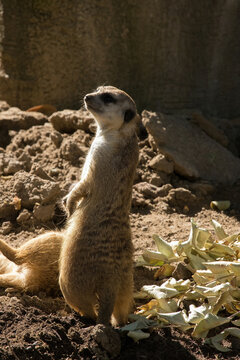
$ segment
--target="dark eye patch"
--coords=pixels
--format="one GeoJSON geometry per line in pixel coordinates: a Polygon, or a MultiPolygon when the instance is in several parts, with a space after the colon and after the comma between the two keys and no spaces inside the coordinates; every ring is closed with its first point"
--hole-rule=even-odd
{"type": "Polygon", "coordinates": [[[116,99],[109,93],[104,93],[100,95],[101,100],[106,104],[111,103],[116,103],[116,99]]]}
{"type": "Polygon", "coordinates": [[[124,122],[130,122],[135,116],[136,115],[134,111],[130,109],[129,109],[125,111],[124,118],[124,122]]]}

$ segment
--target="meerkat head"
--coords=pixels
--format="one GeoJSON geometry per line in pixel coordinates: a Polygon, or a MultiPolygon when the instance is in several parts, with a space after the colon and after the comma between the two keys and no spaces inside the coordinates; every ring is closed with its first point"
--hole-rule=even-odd
{"type": "Polygon", "coordinates": [[[118,130],[134,122],[138,116],[136,106],[134,101],[128,94],[123,91],[112,86],[100,86],[95,92],[87,94],[84,98],[84,102],[86,107],[93,115],[97,122],[100,129],[113,129],[118,130]]]}

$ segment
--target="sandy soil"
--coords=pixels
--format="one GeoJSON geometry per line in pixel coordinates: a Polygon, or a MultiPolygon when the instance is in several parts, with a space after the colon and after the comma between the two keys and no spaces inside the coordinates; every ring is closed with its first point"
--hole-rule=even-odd
{"type": "MultiPolygon", "coordinates": [[[[232,345],[233,349],[230,353],[222,354],[204,344],[202,340],[193,339],[188,333],[182,333],[178,329],[169,327],[161,330],[153,330],[149,339],[144,340],[137,344],[125,335],[115,330],[93,325],[89,320],[80,317],[66,306],[60,294],[51,297],[43,293],[33,295],[20,293],[11,289],[0,289],[0,360],[21,359],[183,359],[239,359],[239,343],[233,341],[232,345]]],[[[27,130],[10,131],[10,143],[0,151],[2,164],[0,182],[1,208],[0,206],[1,237],[13,245],[18,246],[34,236],[50,229],[60,228],[64,225],[65,217],[58,204],[59,200],[67,191],[70,185],[79,178],[81,168],[93,135],[91,131],[78,130],[71,134],[59,133],[48,122],[43,125],[35,126],[27,130]],[[18,209],[12,205],[14,196],[24,199],[18,209]],[[23,184],[35,183],[33,187],[23,189],[23,184]],[[43,213],[36,210],[40,206],[45,206],[43,213]]],[[[145,132],[140,135],[140,161],[134,187],[131,220],[136,259],[144,249],[155,249],[152,234],[157,233],[167,240],[179,239],[187,239],[190,228],[190,218],[194,218],[196,222],[209,229],[211,219],[218,220],[229,234],[240,230],[240,184],[226,188],[217,187],[213,185],[199,182],[191,182],[174,174],[157,173],[148,166],[150,160],[157,154],[149,144],[145,132]],[[231,208],[222,213],[210,209],[210,200],[227,199],[231,201],[231,208]],[[161,186],[155,186],[156,181],[161,181],[161,186]],[[175,196],[177,191],[182,196],[175,196]]],[[[151,269],[137,268],[135,272],[135,286],[138,290],[142,285],[155,283],[151,269]]]]}

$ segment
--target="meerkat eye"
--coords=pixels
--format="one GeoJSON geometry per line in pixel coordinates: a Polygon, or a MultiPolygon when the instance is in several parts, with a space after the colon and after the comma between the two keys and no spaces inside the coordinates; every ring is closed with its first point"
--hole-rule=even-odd
{"type": "Polygon", "coordinates": [[[111,103],[115,103],[116,101],[111,94],[107,93],[105,93],[100,96],[102,101],[106,104],[111,103]]]}
{"type": "Polygon", "coordinates": [[[133,110],[129,109],[125,111],[124,118],[124,122],[130,122],[135,116],[135,112],[133,110]]]}

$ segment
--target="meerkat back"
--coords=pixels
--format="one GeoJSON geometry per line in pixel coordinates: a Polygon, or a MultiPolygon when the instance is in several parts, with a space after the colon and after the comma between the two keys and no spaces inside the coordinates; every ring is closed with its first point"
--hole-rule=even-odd
{"type": "Polygon", "coordinates": [[[84,100],[87,108],[94,116],[98,126],[96,136],[89,151],[80,180],[68,195],[66,204],[70,217],[65,232],[65,236],[60,258],[60,287],[67,303],[75,310],[82,315],[96,319],[98,323],[109,324],[112,316],[112,324],[121,324],[125,323],[132,304],[133,280],[132,260],[133,250],[129,218],[133,182],[138,159],[138,145],[135,133],[136,123],[138,117],[134,101],[124,92],[115,87],[99,87],[96,92],[86,95],[84,100]]]}

